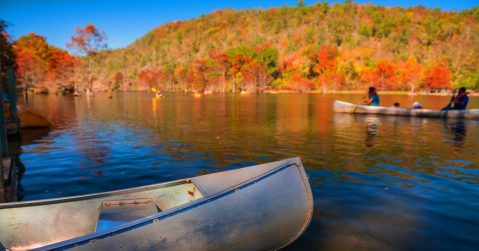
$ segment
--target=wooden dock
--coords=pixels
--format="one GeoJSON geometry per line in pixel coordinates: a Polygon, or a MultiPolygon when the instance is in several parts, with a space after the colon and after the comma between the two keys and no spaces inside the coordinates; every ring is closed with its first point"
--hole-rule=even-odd
{"type": "Polygon", "coordinates": [[[17,170],[14,159],[10,158],[3,158],[1,165],[3,182],[2,183],[3,187],[0,190],[0,203],[17,201],[17,196],[18,182],[17,184],[18,179],[17,170]]]}
{"type": "MultiPolygon", "coordinates": [[[[11,154],[9,148],[8,135],[19,135],[19,122],[17,114],[17,95],[15,74],[13,68],[6,68],[7,76],[7,91],[8,99],[4,98],[4,83],[2,83],[2,79],[0,76],[0,87],[3,89],[0,92],[0,104],[2,108],[0,111],[0,159],[1,157],[0,166],[0,203],[7,202],[16,201],[17,197],[17,185],[18,181],[16,164],[14,155],[18,157],[18,153],[11,154]]],[[[0,66],[0,73],[1,71],[1,64],[0,66]]]]}

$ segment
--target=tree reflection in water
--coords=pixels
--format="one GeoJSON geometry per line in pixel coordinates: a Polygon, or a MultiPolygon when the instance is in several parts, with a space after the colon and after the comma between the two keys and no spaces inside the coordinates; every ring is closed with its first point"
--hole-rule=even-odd
{"type": "Polygon", "coordinates": [[[445,120],[443,126],[444,124],[444,131],[446,139],[446,143],[447,142],[453,145],[456,149],[457,150],[462,147],[466,138],[467,132],[466,121],[462,120],[458,120],[452,121],[445,120]]]}
{"type": "Polygon", "coordinates": [[[365,145],[368,147],[374,147],[375,143],[376,136],[378,133],[378,126],[379,120],[377,117],[373,116],[367,116],[365,120],[366,124],[366,134],[365,145]]]}
{"type": "MultiPolygon", "coordinates": [[[[312,222],[302,237],[291,246],[288,250],[340,250],[349,249],[372,250],[408,250],[473,249],[479,245],[475,232],[479,223],[479,211],[475,210],[479,180],[477,175],[479,159],[477,154],[479,131],[478,121],[458,121],[437,119],[343,114],[334,114],[331,105],[335,99],[356,102],[359,95],[333,94],[305,94],[207,95],[199,99],[187,94],[174,94],[152,102],[152,93],[117,93],[112,100],[98,94],[91,98],[74,98],[63,96],[35,96],[31,103],[54,119],[54,129],[48,136],[33,145],[24,145],[22,159],[27,169],[22,182],[25,188],[25,200],[50,198],[113,190],[168,181],[296,156],[300,156],[307,170],[314,196],[315,210],[312,222]]],[[[408,104],[417,99],[427,107],[435,110],[449,98],[441,96],[406,96],[384,95],[381,101],[386,105],[398,102],[408,104]]],[[[479,107],[479,98],[471,97],[470,108],[479,107]]]]}

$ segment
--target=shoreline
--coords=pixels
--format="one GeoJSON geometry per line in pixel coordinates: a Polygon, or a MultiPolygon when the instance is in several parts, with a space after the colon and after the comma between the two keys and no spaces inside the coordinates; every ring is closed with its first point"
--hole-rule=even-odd
{"type": "MultiPolygon", "coordinates": [[[[275,90],[273,91],[265,91],[264,93],[278,94],[285,93],[296,93],[319,94],[366,94],[366,91],[362,90],[352,90],[330,91],[309,91],[303,92],[291,90],[275,90]]],[[[423,92],[419,92],[413,93],[406,91],[378,91],[379,94],[384,95],[393,95],[416,96],[451,96],[453,92],[441,92],[435,93],[423,92]]],[[[469,92],[469,96],[479,96],[479,91],[467,91],[469,92]]]]}
{"type": "MultiPolygon", "coordinates": [[[[283,90],[267,90],[262,92],[258,92],[256,93],[273,94],[294,94],[292,93],[301,94],[350,94],[361,95],[367,93],[363,90],[352,90],[330,91],[320,91],[316,90],[312,91],[283,90]]],[[[412,93],[407,91],[379,91],[378,93],[381,95],[389,95],[412,96],[451,96],[453,92],[437,92],[433,93],[421,91],[421,92],[412,93]]],[[[68,94],[63,94],[56,92],[44,92],[38,93],[30,92],[29,95],[70,95],[68,94]]],[[[126,93],[131,92],[131,93],[138,92],[151,92],[147,90],[118,90],[114,92],[122,92],[126,93]]],[[[257,92],[228,92],[228,94],[238,94],[243,95],[254,94],[257,92]]],[[[474,97],[479,96],[479,91],[472,91],[468,91],[469,95],[474,97]]],[[[200,95],[224,94],[226,93],[221,92],[213,92],[211,93],[205,93],[200,95]]],[[[92,93],[95,94],[112,93],[109,91],[96,91],[92,93]]],[[[195,94],[194,92],[163,92],[166,93],[172,93],[195,94]]],[[[86,95],[83,91],[79,96],[86,95]]]]}

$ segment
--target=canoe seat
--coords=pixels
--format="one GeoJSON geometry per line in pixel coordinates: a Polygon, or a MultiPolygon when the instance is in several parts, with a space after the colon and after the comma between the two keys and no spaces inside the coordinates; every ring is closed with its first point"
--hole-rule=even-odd
{"type": "Polygon", "coordinates": [[[103,201],[100,210],[100,212],[96,228],[96,233],[101,231],[119,226],[135,220],[161,212],[152,199],[148,198],[146,199],[137,199],[117,200],[113,200],[103,201]]]}

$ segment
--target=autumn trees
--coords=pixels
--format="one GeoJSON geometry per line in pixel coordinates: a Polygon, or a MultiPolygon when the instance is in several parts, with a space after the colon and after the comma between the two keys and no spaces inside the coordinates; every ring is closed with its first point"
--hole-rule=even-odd
{"type": "Polygon", "coordinates": [[[51,90],[55,90],[61,86],[64,88],[72,88],[74,73],[73,69],[76,59],[65,51],[49,45],[46,40],[46,38],[37,34],[31,33],[21,37],[14,42],[14,51],[17,57],[16,62],[18,66],[17,71],[18,80],[25,88],[36,87],[43,87],[51,90]]]}
{"type": "Polygon", "coordinates": [[[453,88],[460,86],[479,89],[479,29],[478,8],[456,12],[448,12],[422,7],[407,8],[393,7],[389,8],[371,5],[358,5],[350,1],[340,4],[317,3],[308,7],[303,1],[298,1],[298,6],[237,11],[231,9],[219,10],[195,19],[168,23],[158,27],[126,48],[104,51],[105,36],[92,24],[78,28],[69,45],[78,55],[78,61],[46,44],[45,38],[33,34],[15,42],[18,68],[26,82],[39,85],[71,81],[73,75],[78,83],[86,83],[86,89],[104,90],[117,88],[143,90],[148,90],[152,87],[166,91],[206,92],[263,91],[270,89],[282,89],[300,91],[319,91],[354,90],[363,89],[370,85],[378,86],[382,90],[398,90],[412,92],[453,88]],[[73,62],[77,62],[74,75],[71,66],[73,62]]]}
{"type": "MultiPolygon", "coordinates": [[[[45,37],[34,33],[31,33],[21,37],[14,42],[14,51],[17,57],[16,62],[18,66],[17,71],[18,79],[27,89],[30,87],[42,87],[54,92],[66,89],[73,90],[79,87],[74,87],[75,83],[75,77],[81,77],[81,73],[79,69],[83,62],[87,62],[87,89],[91,90],[92,74],[92,59],[99,49],[104,48],[104,35],[90,24],[83,28],[78,28],[76,32],[68,46],[73,49],[81,56],[85,56],[86,60],[71,55],[65,51],[48,44],[45,37]]],[[[123,78],[116,77],[116,81],[123,78]]]]}
{"type": "Polygon", "coordinates": [[[83,28],[78,27],[75,33],[75,35],[71,37],[71,41],[66,45],[71,49],[72,49],[80,56],[85,56],[87,61],[87,70],[88,74],[87,81],[87,92],[92,92],[92,71],[93,63],[95,56],[100,49],[106,48],[106,42],[105,44],[106,37],[104,33],[99,30],[92,24],[88,24],[83,28]]]}
{"type": "Polygon", "coordinates": [[[478,73],[475,65],[479,64],[478,47],[479,21],[474,18],[474,11],[446,12],[418,7],[405,9],[397,7],[391,8],[369,5],[358,5],[348,1],[343,4],[318,3],[309,7],[298,1],[298,7],[285,7],[262,10],[236,11],[229,9],[214,12],[197,19],[171,23],[159,27],[124,50],[104,59],[103,65],[116,65],[125,60],[133,63],[126,66],[125,77],[135,82],[142,71],[152,71],[158,73],[155,78],[159,86],[167,71],[169,86],[174,86],[173,91],[215,91],[219,92],[244,90],[253,91],[276,89],[329,91],[351,89],[363,89],[369,85],[375,85],[384,90],[418,91],[449,88],[465,85],[470,88],[476,86],[478,73]]]}

